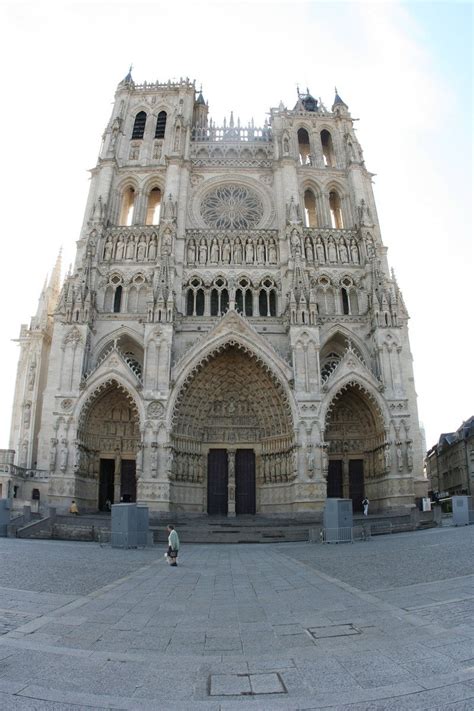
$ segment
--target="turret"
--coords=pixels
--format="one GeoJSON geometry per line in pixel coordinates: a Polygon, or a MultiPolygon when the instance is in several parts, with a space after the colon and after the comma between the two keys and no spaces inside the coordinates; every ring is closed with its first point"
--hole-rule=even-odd
{"type": "Polygon", "coordinates": [[[203,128],[207,127],[208,123],[208,112],[209,108],[207,103],[205,102],[201,88],[194,104],[193,115],[193,126],[197,128],[203,128]]]}

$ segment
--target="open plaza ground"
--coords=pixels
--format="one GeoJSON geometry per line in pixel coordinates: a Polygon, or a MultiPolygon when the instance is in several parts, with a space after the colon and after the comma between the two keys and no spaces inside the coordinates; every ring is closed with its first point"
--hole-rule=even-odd
{"type": "Polygon", "coordinates": [[[380,536],[365,542],[341,545],[294,543],[263,545],[183,545],[176,570],[165,563],[163,547],[122,551],[93,543],[0,539],[0,708],[6,711],[112,709],[242,711],[332,709],[348,711],[384,711],[406,709],[465,711],[474,709],[474,527],[446,527],[419,532],[380,536]]]}

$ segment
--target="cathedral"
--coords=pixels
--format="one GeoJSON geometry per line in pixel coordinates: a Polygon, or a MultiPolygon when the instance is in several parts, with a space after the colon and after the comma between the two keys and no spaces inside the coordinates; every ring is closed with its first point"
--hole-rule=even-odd
{"type": "Polygon", "coordinates": [[[112,114],[104,132],[97,164],[92,170],[89,194],[73,267],[62,282],[59,258],[29,326],[22,325],[11,429],[9,481],[25,502],[35,498],[65,511],[74,498],[82,511],[103,510],[120,501],[145,503],[151,510],[229,516],[256,514],[274,516],[322,511],[327,497],[351,498],[356,512],[367,495],[373,512],[409,509],[427,490],[407,325],[408,314],[382,241],[372,189],[372,175],[367,169],[348,106],[336,92],[331,110],[308,92],[298,91],[294,108],[279,104],[260,127],[231,117],[219,126],[209,118],[207,101],[189,80],[137,84],[129,73],[117,87],[112,114]]]}

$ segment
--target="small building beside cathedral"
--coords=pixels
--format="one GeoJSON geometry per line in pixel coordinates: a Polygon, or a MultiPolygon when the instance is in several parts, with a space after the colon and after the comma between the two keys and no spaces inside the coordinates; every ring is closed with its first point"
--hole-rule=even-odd
{"type": "Polygon", "coordinates": [[[21,330],[10,446],[0,478],[4,494],[13,490],[25,501],[35,497],[64,511],[74,498],[82,511],[98,511],[120,501],[141,502],[152,510],[229,516],[245,514],[286,515],[322,511],[327,496],[351,498],[356,511],[368,496],[372,512],[409,508],[427,491],[407,324],[408,314],[395,277],[389,270],[372,191],[372,176],[366,167],[349,109],[337,93],[330,110],[308,93],[299,93],[294,108],[274,107],[263,126],[243,125],[232,116],[220,126],[209,120],[207,103],[189,80],[136,84],[129,73],[118,86],[91,183],[74,266],[62,284],[59,260],[42,294],[36,315],[21,330]]]}

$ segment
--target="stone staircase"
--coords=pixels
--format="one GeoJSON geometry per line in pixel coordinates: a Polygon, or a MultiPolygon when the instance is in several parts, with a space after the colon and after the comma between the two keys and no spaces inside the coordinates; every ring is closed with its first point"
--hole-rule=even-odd
{"type": "MultiPolygon", "coordinates": [[[[150,529],[154,543],[165,543],[167,539],[166,525],[173,522],[179,533],[180,539],[183,543],[217,544],[228,543],[267,543],[309,541],[318,542],[321,538],[322,514],[296,514],[292,517],[274,516],[240,516],[230,519],[226,517],[210,517],[206,515],[173,512],[154,515],[150,520],[150,529]]],[[[14,532],[18,538],[32,538],[108,542],[110,538],[111,515],[104,513],[78,515],[58,515],[33,521],[14,532]]],[[[437,525],[430,511],[424,513],[413,510],[409,512],[370,515],[366,518],[359,514],[354,514],[353,528],[370,526],[372,536],[415,530],[437,525]]]]}

